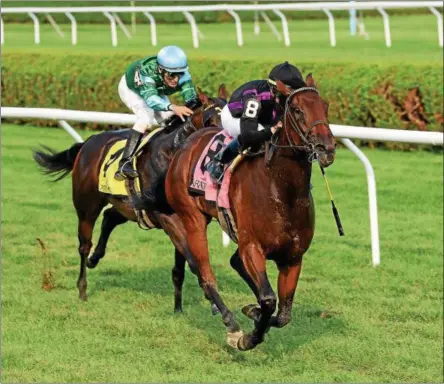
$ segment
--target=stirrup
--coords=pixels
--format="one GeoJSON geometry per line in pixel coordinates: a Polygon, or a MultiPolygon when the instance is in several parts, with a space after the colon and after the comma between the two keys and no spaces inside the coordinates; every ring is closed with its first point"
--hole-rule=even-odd
{"type": "Polygon", "coordinates": [[[131,160],[128,160],[122,164],[118,169],[114,176],[116,180],[122,181],[128,179],[134,179],[138,177],[139,177],[137,170],[133,168],[131,160]],[[132,174],[125,172],[124,168],[128,163],[131,168],[132,174]]]}
{"type": "MultiPolygon", "coordinates": [[[[217,172],[217,175],[214,169],[213,169],[210,171],[207,167],[207,170],[212,179],[218,184],[222,184],[222,180],[224,175],[224,169],[223,165],[219,163],[217,166],[220,166],[222,169],[219,175],[219,172],[217,172]]],[[[219,171],[219,169],[216,170],[219,171]]]]}
{"type": "Polygon", "coordinates": [[[115,174],[114,175],[114,179],[119,181],[123,181],[126,180],[126,177],[121,170],[117,170],[115,174]]]}
{"type": "Polygon", "coordinates": [[[222,185],[224,175],[225,171],[223,171],[219,178],[217,180],[213,179],[218,185],[222,185]]]}

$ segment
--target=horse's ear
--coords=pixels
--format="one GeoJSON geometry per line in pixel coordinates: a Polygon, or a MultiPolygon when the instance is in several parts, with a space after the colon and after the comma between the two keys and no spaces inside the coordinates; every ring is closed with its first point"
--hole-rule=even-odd
{"type": "Polygon", "coordinates": [[[218,93],[218,97],[224,100],[226,100],[228,99],[227,90],[224,83],[219,86],[218,93]]]}
{"type": "Polygon", "coordinates": [[[200,100],[203,104],[207,104],[208,102],[208,98],[206,94],[198,87],[197,86],[198,95],[200,100]]]}
{"type": "Polygon", "coordinates": [[[314,80],[312,76],[312,73],[309,73],[306,78],[306,83],[308,87],[316,87],[315,81],[314,80]]]}
{"type": "Polygon", "coordinates": [[[276,80],[276,87],[277,91],[281,93],[282,95],[287,96],[291,93],[290,89],[282,82],[280,80],[276,80]]]}

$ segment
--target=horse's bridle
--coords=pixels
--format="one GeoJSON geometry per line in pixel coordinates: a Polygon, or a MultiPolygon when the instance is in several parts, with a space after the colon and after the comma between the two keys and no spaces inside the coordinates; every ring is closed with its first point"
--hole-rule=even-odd
{"type": "Polygon", "coordinates": [[[214,103],[204,108],[202,119],[202,123],[205,128],[205,125],[215,114],[220,115],[222,110],[216,101],[214,101],[214,103]]]}
{"type": "Polygon", "coordinates": [[[291,101],[296,94],[305,91],[315,91],[319,96],[319,91],[314,87],[301,87],[291,92],[288,96],[285,103],[284,118],[284,128],[289,145],[278,145],[279,131],[278,129],[272,136],[271,141],[271,146],[277,148],[290,148],[296,151],[308,152],[310,161],[316,161],[319,154],[325,152],[325,147],[321,144],[316,144],[312,139],[311,132],[315,126],[322,124],[326,126],[331,133],[328,122],[320,119],[315,121],[311,124],[306,132],[303,131],[302,126],[303,117],[296,118],[292,112],[292,106],[291,101]],[[299,136],[305,145],[296,145],[291,139],[288,132],[285,128],[287,125],[287,119],[290,119],[290,126],[299,136]]]}
{"type": "MultiPolygon", "coordinates": [[[[206,122],[210,119],[216,114],[220,115],[221,113],[221,109],[218,105],[216,101],[215,100],[213,104],[209,105],[203,109],[202,118],[202,126],[205,127],[206,122]]],[[[192,116],[187,117],[187,118],[183,128],[186,133],[189,134],[197,130],[198,128],[193,124],[192,120],[192,116]]]]}
{"type": "MultiPolygon", "coordinates": [[[[174,146],[178,146],[192,133],[199,129],[193,124],[192,117],[193,115],[187,117],[185,122],[181,129],[177,129],[177,132],[174,139],[174,146]],[[185,133],[185,135],[182,134],[185,133]]],[[[204,108],[202,115],[202,124],[204,128],[206,123],[215,113],[220,115],[221,109],[218,105],[216,101],[214,103],[204,108]]]]}

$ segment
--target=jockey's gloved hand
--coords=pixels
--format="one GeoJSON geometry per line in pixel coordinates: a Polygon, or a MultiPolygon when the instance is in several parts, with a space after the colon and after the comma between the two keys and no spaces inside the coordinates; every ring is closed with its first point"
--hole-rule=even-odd
{"type": "Polygon", "coordinates": [[[187,118],[193,114],[193,111],[187,107],[186,106],[182,106],[172,105],[170,108],[175,114],[168,119],[164,122],[164,128],[167,132],[171,132],[177,128],[180,124],[185,122],[187,118]]]}
{"type": "Polygon", "coordinates": [[[189,108],[186,106],[182,106],[171,104],[169,108],[171,111],[181,119],[181,121],[185,121],[185,119],[187,116],[191,116],[193,114],[193,110],[189,108]]]}

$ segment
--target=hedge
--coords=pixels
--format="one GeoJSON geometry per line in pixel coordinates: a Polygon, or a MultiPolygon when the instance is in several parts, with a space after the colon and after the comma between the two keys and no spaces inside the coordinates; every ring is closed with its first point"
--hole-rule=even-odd
{"type": "MultiPolygon", "coordinates": [[[[347,125],[385,127],[439,131],[443,131],[443,75],[441,65],[422,65],[384,66],[349,64],[310,63],[306,62],[297,64],[304,75],[312,72],[321,94],[330,104],[329,119],[331,123],[347,125]]],[[[139,57],[127,54],[97,55],[71,55],[70,56],[33,54],[24,55],[11,53],[3,55],[1,87],[2,105],[7,106],[60,108],[68,109],[115,112],[129,112],[120,100],[117,91],[117,85],[127,65],[139,57]]],[[[266,78],[271,67],[277,63],[270,61],[246,61],[216,60],[202,58],[189,61],[191,71],[195,84],[211,95],[215,95],[220,84],[224,83],[230,92],[244,82],[255,79],[266,78]]],[[[84,124],[86,129],[95,129],[96,125],[84,124]]],[[[39,123],[48,125],[48,121],[39,123]]]]}

